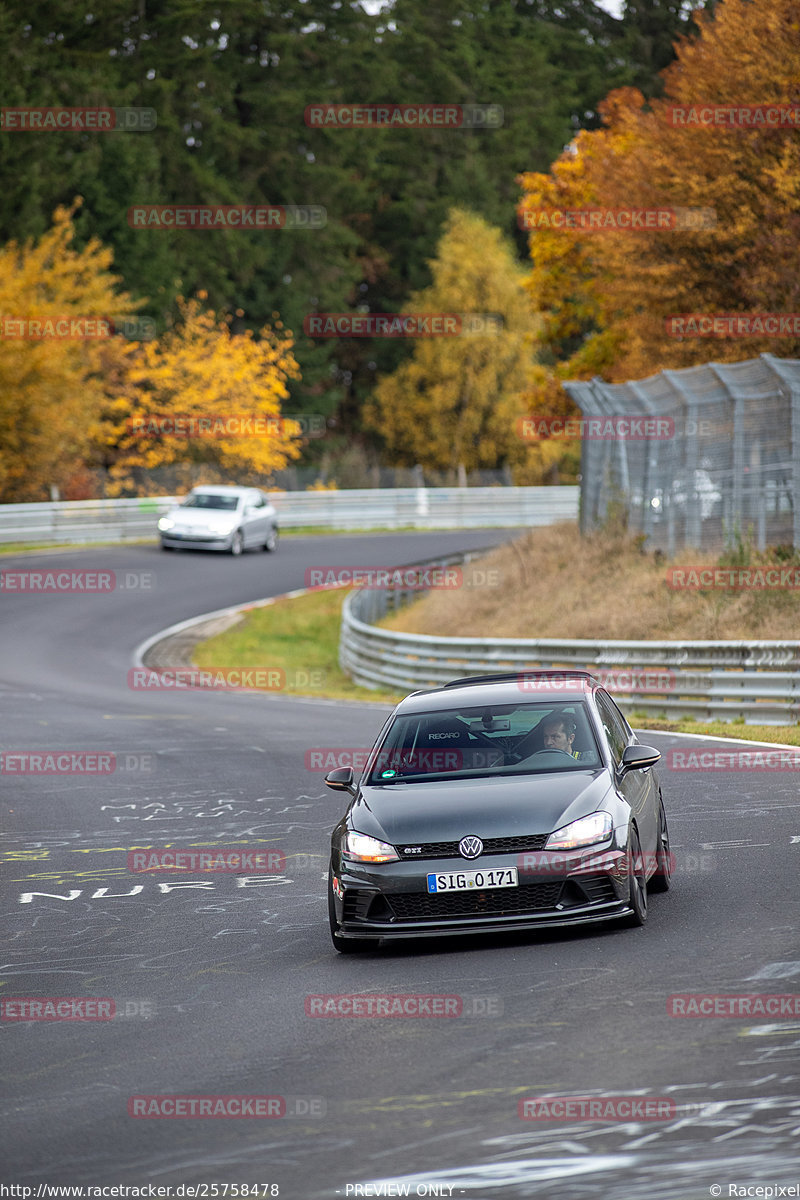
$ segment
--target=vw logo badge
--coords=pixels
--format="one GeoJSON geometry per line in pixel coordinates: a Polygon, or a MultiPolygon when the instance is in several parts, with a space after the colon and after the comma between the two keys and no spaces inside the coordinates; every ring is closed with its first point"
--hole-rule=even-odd
{"type": "Polygon", "coordinates": [[[459,843],[459,853],[464,857],[468,859],[473,859],[478,857],[483,851],[483,843],[479,837],[473,835],[469,835],[461,839],[459,843]]]}

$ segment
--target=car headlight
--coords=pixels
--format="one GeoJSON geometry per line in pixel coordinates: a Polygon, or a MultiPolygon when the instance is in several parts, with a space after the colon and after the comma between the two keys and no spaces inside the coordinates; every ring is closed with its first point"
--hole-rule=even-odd
{"type": "Polygon", "coordinates": [[[393,846],[377,839],[350,830],[346,835],[342,852],[345,857],[354,861],[363,862],[380,863],[400,860],[393,846]]]}
{"type": "Polygon", "coordinates": [[[613,826],[610,814],[603,812],[597,812],[590,815],[576,820],[556,831],[547,839],[545,850],[560,849],[564,850],[575,849],[606,841],[611,835],[613,831],[613,826]]]}
{"type": "Polygon", "coordinates": [[[172,519],[167,516],[162,516],[159,520],[157,524],[158,529],[165,532],[174,527],[175,523],[172,519]]]}

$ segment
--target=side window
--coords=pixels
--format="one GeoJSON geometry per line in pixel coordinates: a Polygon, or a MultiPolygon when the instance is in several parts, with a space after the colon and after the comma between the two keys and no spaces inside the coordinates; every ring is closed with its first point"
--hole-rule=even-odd
{"type": "Polygon", "coordinates": [[[623,717],[609,696],[601,691],[597,691],[596,696],[597,706],[614,759],[618,764],[629,739],[629,733],[623,717]]]}
{"type": "Polygon", "coordinates": [[[605,697],[613,713],[615,713],[618,720],[625,732],[626,742],[626,746],[633,736],[633,731],[623,714],[614,700],[609,696],[605,697]]]}

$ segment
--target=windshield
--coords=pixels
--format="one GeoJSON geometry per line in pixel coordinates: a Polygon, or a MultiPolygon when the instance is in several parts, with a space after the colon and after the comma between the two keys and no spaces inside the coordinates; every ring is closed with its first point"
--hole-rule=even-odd
{"type": "Polygon", "coordinates": [[[369,772],[367,784],[384,784],[478,775],[548,773],[600,767],[602,763],[585,703],[579,701],[571,703],[525,703],[402,715],[393,722],[369,772]]]}
{"type": "Polygon", "coordinates": [[[182,503],[181,507],[194,507],[208,509],[234,511],[237,507],[239,497],[222,495],[210,493],[194,493],[187,496],[182,503]]]}

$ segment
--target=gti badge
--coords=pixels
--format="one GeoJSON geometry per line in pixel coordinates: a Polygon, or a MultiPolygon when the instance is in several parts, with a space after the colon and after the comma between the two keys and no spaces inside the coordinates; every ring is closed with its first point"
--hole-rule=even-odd
{"type": "Polygon", "coordinates": [[[408,855],[414,854],[418,855],[422,853],[422,846],[416,846],[412,847],[404,847],[404,853],[408,855]]]}
{"type": "Polygon", "coordinates": [[[479,856],[483,850],[483,842],[477,836],[469,835],[461,839],[459,843],[459,853],[464,857],[468,859],[473,859],[479,856]]]}

